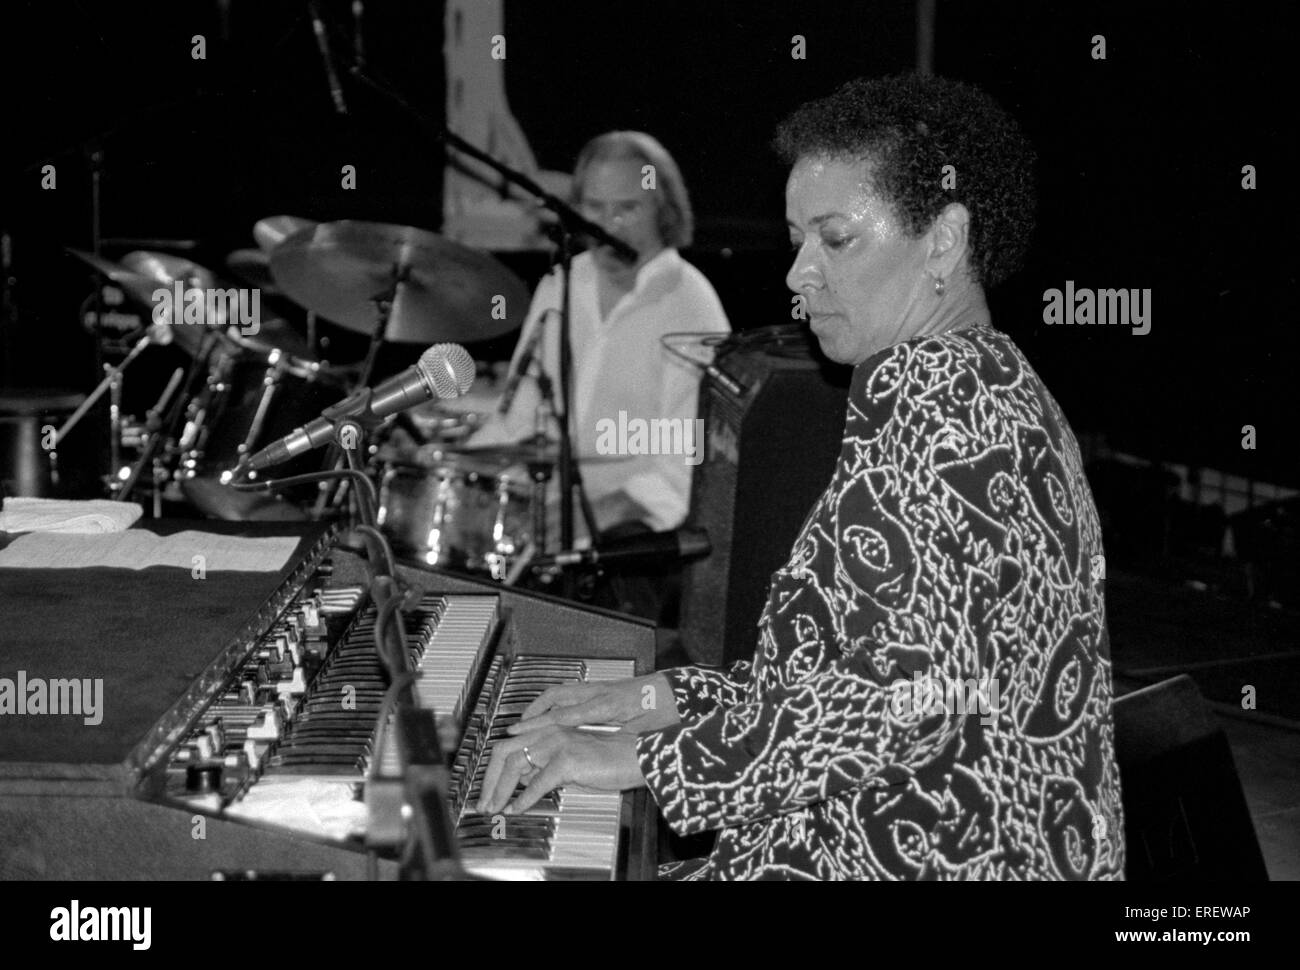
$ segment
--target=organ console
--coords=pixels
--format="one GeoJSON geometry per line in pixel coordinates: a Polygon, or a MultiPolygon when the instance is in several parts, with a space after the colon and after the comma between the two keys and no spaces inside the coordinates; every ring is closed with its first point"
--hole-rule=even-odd
{"type": "MultiPolygon", "coordinates": [[[[387,678],[374,646],[376,611],[368,595],[364,561],[322,526],[274,523],[274,532],[299,534],[298,552],[279,574],[264,578],[218,573],[186,583],[179,570],[0,570],[0,598],[15,611],[7,655],[30,675],[105,675],[103,732],[70,718],[20,723],[0,737],[0,877],[80,879],[397,878],[399,862],[377,787],[401,776],[390,712],[383,709],[387,678]]],[[[494,744],[534,697],[553,684],[630,677],[654,670],[654,628],[643,621],[427,568],[398,566],[399,579],[408,590],[403,622],[420,706],[433,708],[451,777],[447,803],[463,868],[471,875],[515,879],[652,879],[656,860],[654,807],[645,794],[559,789],[522,815],[484,817],[472,811],[494,744]]],[[[202,524],[205,530],[258,531],[273,524],[202,524]]]]}

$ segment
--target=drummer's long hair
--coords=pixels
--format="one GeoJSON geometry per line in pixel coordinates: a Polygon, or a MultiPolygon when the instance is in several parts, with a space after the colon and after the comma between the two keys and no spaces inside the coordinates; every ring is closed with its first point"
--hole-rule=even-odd
{"type": "Polygon", "coordinates": [[[661,143],[651,135],[635,131],[611,131],[595,137],[583,146],[575,163],[570,202],[576,206],[581,203],[581,194],[586,174],[591,165],[601,161],[630,159],[654,166],[658,229],[665,246],[685,249],[693,240],[693,213],[687,189],[678,165],[661,143]]]}

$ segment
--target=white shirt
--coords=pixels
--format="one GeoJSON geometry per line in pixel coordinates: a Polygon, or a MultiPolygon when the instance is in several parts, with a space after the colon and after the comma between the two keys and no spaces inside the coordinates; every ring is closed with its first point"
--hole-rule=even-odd
{"type": "MultiPolygon", "coordinates": [[[[700,369],[666,350],[659,339],[668,332],[730,332],[730,327],[718,297],[705,276],[670,247],[640,267],[633,290],[623,295],[602,322],[599,311],[596,266],[590,252],[577,255],[572,262],[571,317],[573,440],[575,454],[581,458],[606,454],[619,426],[635,428],[635,420],[677,419],[693,423],[697,416],[700,369]]],[[[621,490],[649,513],[647,524],[657,531],[677,528],[688,512],[693,466],[683,454],[629,454],[616,460],[587,461],[580,464],[586,491],[592,503],[621,490]]],[[[558,268],[539,283],[517,345],[511,370],[537,327],[545,326],[537,355],[558,396],[561,281],[558,268]]],[[[521,382],[509,414],[489,420],[473,437],[474,445],[515,441],[534,435],[536,409],[541,397],[534,370],[521,382]]],[[[624,432],[619,439],[620,451],[645,450],[624,432]]],[[[703,435],[694,440],[697,455],[703,457],[703,435]]],[[[617,523],[597,520],[601,531],[617,523]]],[[[575,510],[575,519],[581,528],[581,514],[575,510]]]]}

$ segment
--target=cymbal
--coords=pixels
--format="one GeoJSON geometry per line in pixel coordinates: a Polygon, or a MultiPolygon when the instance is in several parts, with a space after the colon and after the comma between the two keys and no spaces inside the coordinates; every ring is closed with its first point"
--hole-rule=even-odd
{"type": "Polygon", "coordinates": [[[289,297],[324,318],[355,332],[372,335],[377,321],[376,301],[391,298],[391,309],[383,339],[393,342],[425,344],[443,341],[464,342],[491,338],[520,327],[529,303],[527,288],[511,271],[489,255],[471,249],[428,231],[405,226],[347,220],[304,228],[279,244],[271,254],[271,273],[277,285],[289,297]]]}
{"type": "MultiPolygon", "coordinates": [[[[307,341],[289,321],[277,316],[263,315],[260,320],[258,334],[245,334],[237,328],[231,328],[225,334],[226,339],[231,343],[261,356],[269,357],[275,351],[288,356],[291,362],[312,363],[315,357],[307,341]]],[[[342,378],[331,369],[329,373],[336,382],[342,383],[342,378]]]]}
{"type": "MultiPolygon", "coordinates": [[[[126,254],[122,259],[122,265],[128,270],[150,281],[148,295],[142,299],[152,305],[152,292],[160,287],[171,290],[176,282],[181,281],[185,295],[196,289],[207,291],[221,286],[212,271],[184,257],[163,253],[140,250],[126,254]]],[[[176,324],[171,327],[176,343],[193,356],[201,352],[205,334],[209,329],[214,330],[223,337],[227,325],[225,300],[210,301],[215,318],[207,320],[208,301],[204,295],[205,309],[204,326],[187,325],[174,318],[176,324]]]]}
{"type": "Polygon", "coordinates": [[[218,278],[212,271],[184,257],[172,254],[145,250],[137,250],[122,256],[122,265],[129,270],[164,284],[172,284],[178,280],[186,284],[185,289],[216,287],[218,278]]]}
{"type": "Polygon", "coordinates": [[[226,258],[226,265],[229,270],[245,282],[260,289],[264,295],[278,295],[279,291],[275,286],[270,269],[270,258],[266,251],[256,248],[248,248],[232,251],[226,258]]]}
{"type": "Polygon", "coordinates": [[[68,247],[65,251],[89,266],[103,276],[124,288],[133,287],[148,286],[148,291],[145,295],[146,302],[149,298],[148,293],[152,293],[156,286],[152,281],[138,273],[128,270],[122,265],[89,252],[68,247]]]}
{"type": "Polygon", "coordinates": [[[269,216],[258,221],[253,228],[253,236],[259,247],[268,254],[282,242],[302,229],[319,225],[316,221],[301,217],[286,215],[269,216]]]}
{"type": "Polygon", "coordinates": [[[235,277],[259,291],[263,316],[262,325],[264,341],[296,357],[311,357],[316,355],[309,347],[306,339],[288,318],[298,319],[300,308],[277,288],[271,275],[269,254],[260,249],[248,248],[232,251],[226,258],[226,266],[235,277]]]}
{"type": "MultiPolygon", "coordinates": [[[[154,305],[153,294],[160,288],[169,288],[169,283],[152,275],[148,275],[86,252],[69,248],[67,252],[84,262],[123,290],[128,298],[140,306],[152,309],[154,305]]],[[[188,332],[184,326],[175,328],[173,336],[180,337],[179,345],[192,355],[197,354],[203,333],[194,333],[196,328],[190,327],[188,332]]]]}
{"type": "Polygon", "coordinates": [[[102,246],[122,250],[133,250],[138,249],[184,251],[198,249],[198,240],[189,239],[153,238],[110,237],[101,240],[102,246]]]}
{"type": "MultiPolygon", "coordinates": [[[[311,360],[314,356],[305,339],[289,321],[263,307],[256,334],[247,334],[238,329],[225,330],[228,322],[232,327],[238,322],[224,318],[229,307],[223,299],[214,303],[218,318],[209,325],[218,329],[227,342],[261,355],[268,355],[275,350],[301,360],[311,360]]],[[[183,257],[160,253],[141,251],[122,257],[125,265],[157,283],[151,283],[151,290],[161,284],[170,288],[178,278],[186,284],[185,291],[197,288],[222,287],[223,283],[212,271],[183,257]]],[[[192,353],[197,353],[202,339],[202,329],[186,325],[174,327],[178,342],[192,353]]],[[[262,266],[267,266],[266,257],[260,250],[244,250],[239,252],[256,254],[251,258],[254,263],[260,258],[262,266]]]]}

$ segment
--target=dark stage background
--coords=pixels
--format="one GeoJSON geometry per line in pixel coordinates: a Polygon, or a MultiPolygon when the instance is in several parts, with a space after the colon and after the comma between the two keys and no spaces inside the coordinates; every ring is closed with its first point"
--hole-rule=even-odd
{"type": "MultiPolygon", "coordinates": [[[[938,3],[935,71],[985,85],[1021,118],[1041,152],[1041,224],[1028,269],[994,295],[995,323],[1014,336],[1047,380],[1079,432],[1104,431],[1113,446],[1151,457],[1209,465],[1267,481],[1297,486],[1294,267],[1288,248],[1295,150],[1288,90],[1295,13],[1291,5],[938,3]],[[1152,288],[1153,329],[1137,338],[1126,328],[1048,328],[1041,321],[1043,291],[1071,279],[1081,286],[1152,288]],[[1242,190],[1242,165],[1257,166],[1258,189],[1242,190]],[[1093,34],[1106,36],[1107,60],[1090,58],[1093,34]],[[1257,450],[1240,447],[1244,424],[1257,428],[1257,450]]],[[[2,378],[10,385],[57,385],[87,391],[97,378],[91,340],[75,310],[91,290],[89,276],[61,248],[90,246],[90,149],[103,149],[103,235],[196,238],[198,262],[217,267],[230,249],[252,245],[251,225],[262,216],[288,212],[324,220],[351,217],[437,228],[441,171],[433,141],[399,110],[345,81],[351,115],[333,114],[304,2],[184,2],[102,3],[43,0],[7,4],[0,13],[5,113],[0,225],[12,239],[15,319],[4,326],[2,378]],[[357,165],[358,189],[340,187],[342,164],[357,165]],[[44,164],[57,166],[57,190],[39,188],[44,164]],[[207,37],[207,60],[190,57],[190,37],[207,37]]],[[[775,123],[790,109],[854,76],[908,71],[914,62],[915,14],[911,3],[627,3],[514,1],[506,3],[507,95],[543,168],[566,169],[587,136],[612,127],[642,128],[659,136],[679,158],[692,191],[700,227],[691,257],[711,275],[738,329],[789,321],[781,168],[766,146],[775,123]],[[790,58],[792,34],[807,37],[807,59],[790,58]]],[[[434,118],[442,117],[442,4],[371,1],[365,11],[369,61],[434,118]]],[[[350,18],[347,0],[321,3],[342,48],[350,18]]],[[[513,263],[534,278],[546,265],[541,257],[513,263]]],[[[497,357],[509,353],[509,339],[474,350],[497,357]]],[[[356,344],[336,335],[337,357],[357,353],[356,344]]],[[[383,367],[404,367],[413,354],[394,352],[383,367]]]]}

